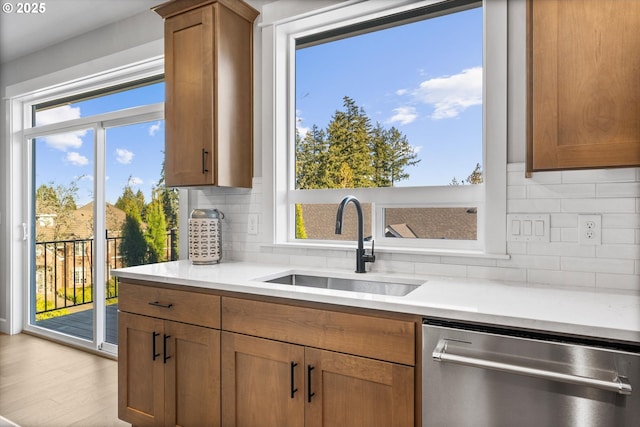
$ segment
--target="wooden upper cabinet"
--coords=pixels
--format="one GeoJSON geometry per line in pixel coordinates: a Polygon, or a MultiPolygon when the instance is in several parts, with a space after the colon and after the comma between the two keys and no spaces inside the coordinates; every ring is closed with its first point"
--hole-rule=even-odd
{"type": "Polygon", "coordinates": [[[207,185],[250,188],[252,184],[253,160],[253,23],[259,12],[239,0],[172,0],[153,9],[165,19],[165,79],[166,89],[165,110],[166,124],[165,147],[165,178],[167,186],[196,186],[207,185]]]}
{"type": "Polygon", "coordinates": [[[528,53],[527,171],[609,167],[640,166],[640,0],[528,0],[527,33],[528,53]]]}

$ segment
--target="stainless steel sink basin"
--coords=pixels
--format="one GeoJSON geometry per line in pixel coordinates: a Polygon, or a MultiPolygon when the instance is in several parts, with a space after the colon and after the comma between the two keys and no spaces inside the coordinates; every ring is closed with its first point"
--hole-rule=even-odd
{"type": "Polygon", "coordinates": [[[414,281],[411,283],[404,282],[402,283],[371,280],[343,278],[302,274],[289,274],[282,276],[267,280],[265,282],[308,287],[328,289],[394,296],[404,296],[419,287],[424,282],[414,281]]]}

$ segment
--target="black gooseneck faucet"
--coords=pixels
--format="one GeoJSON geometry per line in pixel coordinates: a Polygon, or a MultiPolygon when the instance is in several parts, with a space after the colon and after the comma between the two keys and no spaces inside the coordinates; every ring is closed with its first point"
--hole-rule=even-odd
{"type": "Polygon", "coordinates": [[[335,234],[341,234],[342,232],[343,219],[344,215],[344,209],[350,201],[355,205],[357,213],[358,227],[357,233],[358,245],[356,252],[356,273],[366,273],[366,269],[365,267],[367,262],[371,263],[375,262],[374,247],[374,243],[372,240],[372,249],[371,254],[367,254],[364,248],[363,225],[363,216],[361,204],[355,196],[346,196],[340,203],[337,211],[335,231],[335,234]]]}

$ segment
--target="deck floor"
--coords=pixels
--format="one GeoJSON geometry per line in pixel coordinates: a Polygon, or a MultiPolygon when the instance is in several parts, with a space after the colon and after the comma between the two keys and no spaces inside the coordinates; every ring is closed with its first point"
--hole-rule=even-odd
{"type": "MultiPolygon", "coordinates": [[[[93,307],[88,309],[65,315],[43,320],[36,321],[35,325],[44,328],[91,341],[93,338],[93,307]]],[[[118,304],[106,305],[106,330],[105,341],[113,344],[117,344],[117,320],[118,304]]]]}

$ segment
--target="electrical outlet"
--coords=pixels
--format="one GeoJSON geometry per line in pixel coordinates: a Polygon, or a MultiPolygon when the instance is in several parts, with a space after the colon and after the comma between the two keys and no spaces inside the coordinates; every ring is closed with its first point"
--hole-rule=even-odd
{"type": "Polygon", "coordinates": [[[579,244],[600,245],[602,241],[601,232],[601,215],[578,215],[579,222],[578,220],[579,244]]]}
{"type": "Polygon", "coordinates": [[[248,234],[253,235],[257,235],[258,233],[258,215],[254,213],[248,215],[248,231],[247,229],[248,234]]]}

